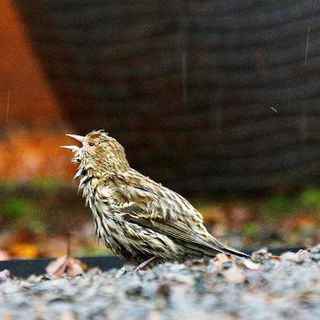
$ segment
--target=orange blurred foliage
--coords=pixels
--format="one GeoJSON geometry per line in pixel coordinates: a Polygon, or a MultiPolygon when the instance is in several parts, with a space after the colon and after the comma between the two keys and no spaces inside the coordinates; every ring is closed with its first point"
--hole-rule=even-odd
{"type": "Polygon", "coordinates": [[[13,125],[44,126],[49,125],[62,119],[59,105],[41,67],[41,64],[34,51],[31,43],[28,38],[26,27],[14,4],[14,1],[8,0],[1,0],[0,13],[0,119],[0,125],[13,125]]]}
{"type": "Polygon", "coordinates": [[[33,259],[37,257],[38,257],[39,253],[37,246],[31,243],[19,243],[12,245],[9,249],[11,255],[17,258],[33,259]]]}
{"type": "Polygon", "coordinates": [[[8,179],[25,182],[29,181],[36,177],[53,177],[59,179],[70,178],[74,172],[74,167],[70,164],[71,153],[59,146],[67,144],[68,139],[61,133],[35,132],[20,130],[13,130],[8,135],[8,141],[0,141],[0,181],[8,179]]]}
{"type": "Polygon", "coordinates": [[[63,135],[64,131],[67,126],[62,116],[61,108],[48,81],[42,69],[41,63],[36,54],[28,35],[26,26],[13,1],[9,0],[2,0],[0,14],[0,131],[0,180],[8,179],[25,182],[35,177],[45,176],[61,178],[70,175],[71,170],[70,161],[70,155],[58,147],[66,141],[63,135]]]}

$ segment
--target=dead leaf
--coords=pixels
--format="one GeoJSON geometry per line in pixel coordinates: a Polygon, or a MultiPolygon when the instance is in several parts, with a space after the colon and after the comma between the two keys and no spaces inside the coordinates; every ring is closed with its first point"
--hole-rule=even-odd
{"type": "Polygon", "coordinates": [[[62,277],[64,276],[75,277],[84,273],[87,268],[87,266],[78,259],[77,259],[70,257],[64,256],[58,258],[50,263],[46,268],[46,272],[50,275],[56,277],[62,277]]]}
{"type": "Polygon", "coordinates": [[[244,273],[237,267],[234,267],[230,268],[221,272],[226,281],[235,284],[239,284],[244,282],[246,278],[244,273]]]}

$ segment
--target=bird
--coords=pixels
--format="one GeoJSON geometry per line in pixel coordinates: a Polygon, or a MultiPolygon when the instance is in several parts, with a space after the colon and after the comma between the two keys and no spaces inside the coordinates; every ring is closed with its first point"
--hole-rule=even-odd
{"type": "Polygon", "coordinates": [[[224,244],[211,235],[204,225],[203,216],[184,197],[137,171],[129,165],[124,148],[118,141],[103,130],[95,130],[83,136],[72,134],[66,134],[81,143],[80,145],[61,146],[73,152],[72,162],[79,165],[74,178],[79,180],[79,189],[82,193],[86,203],[91,209],[97,237],[104,240],[106,246],[116,255],[141,266],[152,265],[170,261],[184,261],[191,259],[212,258],[221,253],[246,259],[251,257],[246,254],[224,244]]]}

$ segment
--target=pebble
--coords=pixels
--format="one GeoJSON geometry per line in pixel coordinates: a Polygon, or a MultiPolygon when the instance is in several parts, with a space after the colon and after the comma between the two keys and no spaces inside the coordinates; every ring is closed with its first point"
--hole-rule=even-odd
{"type": "MultiPolygon", "coordinates": [[[[320,245],[297,253],[285,253],[280,257],[274,258],[265,248],[252,254],[256,262],[245,262],[240,259],[231,260],[223,255],[209,261],[189,261],[185,263],[166,263],[153,268],[132,273],[125,268],[104,273],[97,269],[89,270],[81,276],[73,278],[57,278],[49,276],[31,276],[27,279],[20,279],[4,276],[0,282],[0,319],[63,319],[67,320],[80,319],[144,319],[149,320],[176,319],[253,319],[257,320],[282,319],[320,319],[320,245]]],[[[10,275],[7,271],[3,275],[10,275]]]]}

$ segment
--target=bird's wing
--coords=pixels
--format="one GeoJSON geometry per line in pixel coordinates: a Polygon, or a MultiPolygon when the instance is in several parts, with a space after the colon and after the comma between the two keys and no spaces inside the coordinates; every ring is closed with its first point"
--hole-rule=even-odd
{"type": "Polygon", "coordinates": [[[117,207],[125,207],[132,204],[135,204],[142,208],[144,212],[146,218],[150,217],[170,220],[171,219],[176,219],[177,214],[174,210],[174,208],[171,208],[163,203],[163,199],[162,195],[148,187],[133,183],[129,184],[121,182],[115,181],[114,180],[114,184],[110,184],[97,188],[97,193],[99,197],[102,201],[113,201],[117,207]]]}
{"type": "Polygon", "coordinates": [[[120,208],[135,204],[144,209],[146,216],[150,209],[151,205],[155,202],[159,202],[159,195],[147,188],[137,185],[131,185],[119,184],[116,183],[98,187],[96,192],[99,199],[104,202],[112,202],[116,206],[120,208]]]}
{"type": "Polygon", "coordinates": [[[209,241],[193,230],[182,222],[177,220],[173,221],[163,220],[152,220],[145,218],[140,214],[143,214],[142,209],[135,205],[131,205],[126,208],[123,208],[124,212],[122,216],[126,221],[137,224],[140,226],[146,227],[154,231],[165,235],[174,240],[182,243],[188,249],[197,253],[201,252],[208,256],[214,256],[218,253],[222,253],[230,255],[233,255],[244,258],[250,258],[250,256],[242,252],[227,246],[212,237],[213,241],[209,241]]]}
{"type": "Polygon", "coordinates": [[[190,250],[195,252],[195,256],[201,252],[210,256],[214,256],[218,253],[223,253],[224,251],[220,248],[206,241],[189,227],[178,221],[158,220],[152,220],[142,217],[140,212],[138,213],[140,209],[135,206],[131,206],[126,208],[126,212],[122,216],[126,221],[148,228],[156,232],[167,236],[173,240],[178,242],[190,250]]]}
{"type": "MultiPolygon", "coordinates": [[[[103,187],[97,189],[100,200],[107,202],[115,201],[115,209],[121,214],[123,219],[127,221],[152,230],[181,243],[194,252],[201,252],[209,256],[214,256],[218,253],[222,253],[233,254],[242,257],[242,253],[225,246],[210,235],[210,240],[203,236],[207,231],[204,232],[202,228],[196,226],[199,221],[202,226],[202,217],[198,218],[196,215],[192,215],[193,222],[191,218],[185,219],[181,218],[186,212],[174,212],[174,214],[179,214],[177,218],[173,219],[168,217],[174,205],[169,203],[164,205],[163,201],[169,201],[160,194],[155,193],[154,191],[142,186],[135,186],[121,185],[123,186],[103,187]],[[164,214],[163,210],[167,210],[164,214]],[[192,227],[188,225],[191,223],[192,227]]],[[[190,205],[193,210],[199,214],[194,208],[190,205]]]]}
{"type": "Polygon", "coordinates": [[[148,215],[149,213],[151,219],[178,220],[188,222],[188,221],[193,222],[194,225],[203,223],[203,219],[201,214],[184,198],[177,193],[159,184],[147,177],[132,169],[130,169],[128,173],[116,177],[114,181],[116,188],[115,196],[119,198],[119,200],[124,202],[125,205],[130,202],[137,203],[148,215]]]}
{"type": "MultiPolygon", "coordinates": [[[[128,185],[119,185],[106,186],[97,188],[97,195],[101,202],[102,201],[108,203],[113,200],[116,210],[121,212],[126,220],[143,226],[181,241],[185,241],[195,244],[204,245],[212,249],[216,249],[212,246],[186,224],[182,221],[176,218],[172,219],[170,215],[175,215],[179,212],[171,212],[171,211],[175,204],[166,203],[162,203],[168,199],[164,199],[161,195],[150,189],[144,186],[128,185]]],[[[178,213],[182,216],[182,211],[178,213]]],[[[216,251],[220,251],[217,247],[216,251]]]]}

